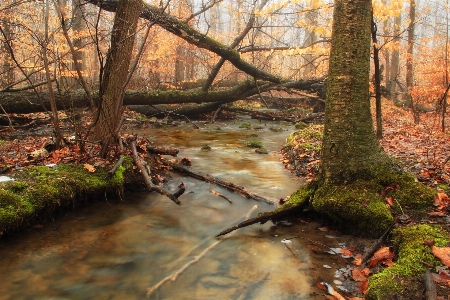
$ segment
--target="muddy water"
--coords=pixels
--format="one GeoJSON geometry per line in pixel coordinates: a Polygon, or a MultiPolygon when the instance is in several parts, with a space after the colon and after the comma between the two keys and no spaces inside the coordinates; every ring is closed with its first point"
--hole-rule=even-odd
{"type": "MultiPolygon", "coordinates": [[[[252,215],[272,209],[269,205],[245,199],[221,188],[195,179],[175,176],[168,187],[174,189],[181,181],[187,185],[186,193],[179,198],[183,203],[181,208],[159,194],[138,193],[127,195],[123,202],[103,201],[72,211],[41,228],[31,229],[17,237],[0,240],[0,299],[144,299],[149,289],[171,274],[179,273],[175,281],[169,280],[154,290],[149,299],[324,299],[324,292],[316,287],[318,281],[340,284],[334,273],[344,263],[337,255],[330,254],[317,243],[340,248],[339,240],[329,233],[318,230],[319,224],[306,222],[295,225],[272,226],[273,224],[256,225],[242,229],[220,240],[212,236],[241,220],[250,210],[252,215]],[[181,271],[182,267],[197,258],[203,251],[203,255],[196,263],[181,271]],[[228,197],[233,204],[211,192],[216,191],[228,197]],[[294,236],[302,236],[289,241],[283,240],[294,236]]],[[[279,198],[291,194],[301,183],[285,170],[279,160],[278,150],[292,128],[275,123],[265,125],[254,122],[257,129],[245,130],[232,123],[224,124],[202,125],[200,131],[187,124],[181,126],[147,130],[138,132],[161,144],[180,148],[180,157],[190,157],[194,169],[209,173],[243,186],[252,191],[270,198],[279,198]],[[267,155],[255,154],[254,149],[244,146],[249,133],[256,133],[269,151],[267,155]],[[212,147],[211,151],[199,150],[205,143],[212,147]],[[271,127],[286,130],[282,132],[272,132],[271,127]]]]}

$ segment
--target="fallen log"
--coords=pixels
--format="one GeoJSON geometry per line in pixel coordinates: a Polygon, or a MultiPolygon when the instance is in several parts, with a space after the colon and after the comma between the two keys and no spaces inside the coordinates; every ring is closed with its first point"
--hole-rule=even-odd
{"type": "Polygon", "coordinates": [[[136,147],[136,141],[134,137],[130,142],[130,146],[132,151],[132,156],[137,167],[141,173],[143,177],[148,191],[155,191],[170,198],[172,201],[181,206],[181,201],[177,198],[185,192],[185,186],[183,182],[178,186],[179,190],[173,193],[171,193],[163,188],[152,183],[151,179],[147,172],[145,167],[142,162],[137,152],[136,147]]]}
{"type": "Polygon", "coordinates": [[[235,184],[228,181],[222,180],[208,174],[204,174],[200,172],[194,171],[178,163],[173,162],[166,159],[161,159],[162,163],[168,166],[175,170],[183,173],[195,178],[218,185],[228,189],[229,190],[242,195],[247,198],[268,203],[268,204],[275,205],[277,201],[268,199],[257,194],[247,190],[243,187],[235,184]]]}

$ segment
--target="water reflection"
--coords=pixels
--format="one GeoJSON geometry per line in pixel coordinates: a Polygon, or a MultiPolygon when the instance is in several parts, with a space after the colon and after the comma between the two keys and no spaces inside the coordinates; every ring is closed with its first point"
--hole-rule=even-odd
{"type": "MultiPolygon", "coordinates": [[[[180,199],[183,203],[181,207],[159,194],[136,193],[129,196],[122,202],[100,202],[74,211],[40,229],[32,229],[14,238],[0,240],[0,299],[144,299],[147,290],[194,259],[218,240],[212,237],[227,227],[236,223],[257,203],[259,208],[253,214],[271,209],[267,204],[245,199],[222,188],[190,178],[175,177],[169,184],[173,190],[182,180],[187,186],[187,191],[180,199]],[[232,203],[214,195],[210,190],[216,190],[230,199],[232,203]]],[[[315,286],[318,281],[333,282],[333,276],[338,266],[337,257],[320,250],[310,251],[308,239],[338,247],[338,241],[317,230],[318,225],[314,223],[275,227],[268,223],[242,229],[223,239],[202,258],[179,275],[175,281],[168,281],[151,294],[150,299],[323,299],[323,292],[315,286]],[[307,239],[293,239],[289,244],[282,241],[293,236],[303,236],[307,239]],[[328,270],[324,265],[332,266],[328,270]]],[[[151,130],[139,134],[151,135],[161,144],[181,148],[180,157],[190,157],[194,168],[233,182],[266,197],[277,198],[289,195],[301,184],[279,164],[278,151],[288,132],[276,133],[266,130],[257,132],[270,154],[266,155],[255,154],[253,149],[245,147],[246,136],[252,130],[237,130],[237,125],[228,124],[219,131],[206,128],[195,132],[185,127],[151,130]],[[200,147],[207,142],[213,149],[209,152],[200,151],[200,147]]]]}

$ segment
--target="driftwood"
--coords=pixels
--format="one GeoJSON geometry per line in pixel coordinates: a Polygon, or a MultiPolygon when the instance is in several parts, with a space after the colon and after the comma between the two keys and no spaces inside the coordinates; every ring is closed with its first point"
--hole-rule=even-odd
{"type": "Polygon", "coordinates": [[[146,170],[146,169],[139,156],[136,149],[136,143],[135,139],[131,139],[130,146],[132,151],[132,155],[136,165],[141,173],[144,179],[148,191],[155,191],[161,194],[166,196],[176,203],[176,204],[181,205],[181,201],[177,198],[184,193],[185,189],[184,183],[182,183],[178,186],[179,190],[174,193],[171,193],[163,188],[152,183],[151,179],[146,170]]]}
{"type": "MultiPolygon", "coordinates": [[[[169,275],[152,287],[147,289],[146,296],[149,297],[160,287],[165,283],[168,281],[170,281],[174,282],[178,277],[180,275],[188,268],[199,261],[202,257],[203,257],[212,249],[220,243],[223,239],[222,239],[215,241],[215,242],[205,249],[197,256],[191,261],[186,264],[173,274],[169,275]]],[[[256,205],[252,207],[252,208],[245,216],[245,218],[249,218],[249,217],[258,206],[256,205]]]]}
{"type": "Polygon", "coordinates": [[[427,269],[423,277],[423,278],[425,285],[425,296],[426,300],[436,300],[437,298],[437,291],[436,286],[431,276],[431,274],[430,269],[427,269]]]}
{"type": "Polygon", "coordinates": [[[227,234],[238,229],[249,226],[253,224],[258,223],[263,224],[270,220],[276,220],[280,219],[280,218],[293,213],[298,213],[302,208],[303,210],[303,206],[294,206],[287,208],[277,211],[272,211],[268,212],[260,213],[257,217],[246,220],[242,222],[223,231],[216,235],[216,237],[219,237],[227,234]]]}
{"type": "Polygon", "coordinates": [[[222,180],[208,174],[204,174],[200,172],[194,171],[178,163],[172,162],[166,159],[162,159],[163,164],[169,166],[176,171],[181,172],[195,178],[208,182],[227,188],[229,190],[242,195],[247,198],[268,203],[269,204],[274,205],[275,201],[265,198],[245,189],[244,187],[237,185],[228,181],[222,180]]]}

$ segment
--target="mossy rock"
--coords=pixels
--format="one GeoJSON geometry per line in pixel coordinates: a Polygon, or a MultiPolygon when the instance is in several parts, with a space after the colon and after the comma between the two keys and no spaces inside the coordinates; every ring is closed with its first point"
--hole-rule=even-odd
{"type": "Polygon", "coordinates": [[[244,122],[240,124],[239,128],[250,129],[251,127],[251,123],[247,122],[244,122]]]}
{"type": "Polygon", "coordinates": [[[297,130],[290,134],[286,140],[286,142],[285,146],[292,146],[297,143],[300,142],[300,143],[304,142],[313,143],[322,143],[323,135],[323,125],[312,125],[303,129],[297,130]]]}
{"type": "Polygon", "coordinates": [[[248,134],[247,133],[246,138],[259,138],[258,134],[254,133],[250,134],[248,134]]]}
{"type": "Polygon", "coordinates": [[[436,246],[442,246],[447,244],[450,240],[448,233],[436,227],[425,224],[420,224],[396,229],[392,232],[393,240],[394,252],[397,253],[397,259],[392,267],[387,268],[376,274],[370,277],[367,291],[365,299],[375,300],[396,299],[410,299],[400,297],[404,294],[406,289],[422,290],[422,286],[412,286],[422,284],[416,279],[424,273],[428,267],[425,265],[438,266],[443,264],[432,254],[431,247],[425,244],[423,241],[432,240],[436,246]]]}
{"type": "Polygon", "coordinates": [[[252,141],[247,141],[246,144],[247,147],[256,148],[263,148],[263,145],[261,141],[255,140],[250,140],[252,141]]]}
{"type": "Polygon", "coordinates": [[[200,150],[205,151],[211,151],[211,147],[208,145],[206,144],[200,148],[202,149],[200,150]]]}
{"type": "Polygon", "coordinates": [[[255,150],[255,153],[262,154],[268,154],[268,150],[264,148],[259,148],[255,150]]]}
{"type": "Polygon", "coordinates": [[[270,127],[269,130],[273,132],[280,132],[285,131],[281,128],[270,127]]]}

